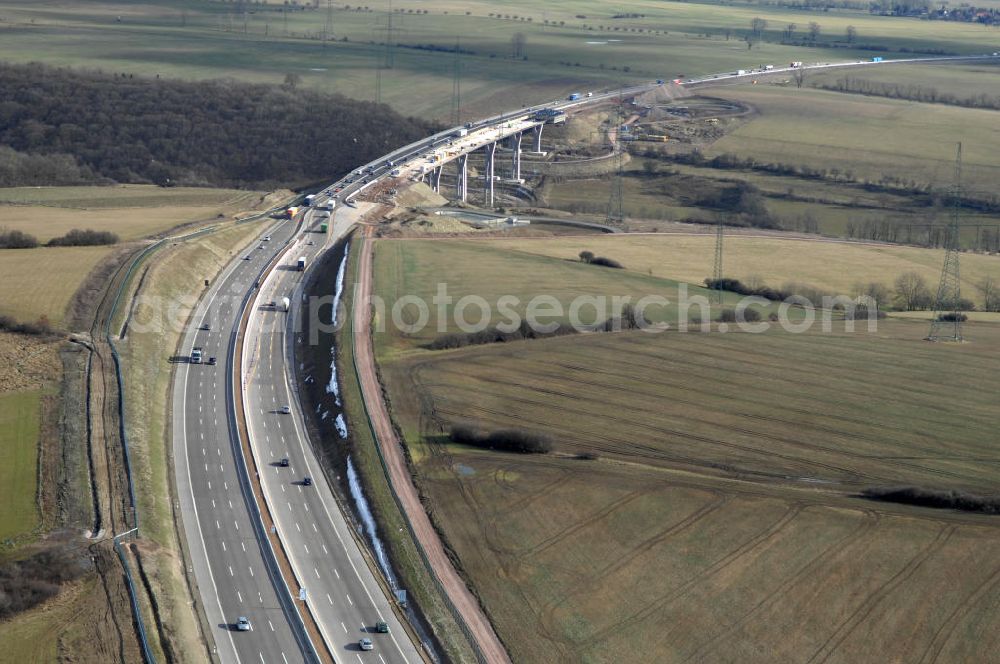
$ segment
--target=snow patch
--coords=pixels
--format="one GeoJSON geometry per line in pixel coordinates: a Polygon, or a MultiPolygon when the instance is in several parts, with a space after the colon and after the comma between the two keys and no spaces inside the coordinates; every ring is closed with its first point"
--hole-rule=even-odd
{"type": "Polygon", "coordinates": [[[378,536],[375,522],[364,494],[350,456],[347,458],[347,473],[349,488],[359,516],[372,544],[377,561],[385,574],[393,590],[398,589],[398,582],[388,560],[383,544],[378,536]]]}

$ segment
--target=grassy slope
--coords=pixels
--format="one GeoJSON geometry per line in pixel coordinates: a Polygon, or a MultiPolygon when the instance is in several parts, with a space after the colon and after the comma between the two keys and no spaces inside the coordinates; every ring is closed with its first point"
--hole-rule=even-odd
{"type": "MultiPolygon", "coordinates": [[[[908,271],[921,273],[933,289],[939,278],[944,251],[891,245],[882,246],[784,239],[779,237],[743,237],[732,235],[725,239],[725,275],[742,279],[756,275],[773,287],[788,282],[804,283],[852,296],[854,284],[877,281],[891,288],[896,276],[908,271]]],[[[618,259],[630,271],[662,277],[668,276],[692,283],[700,283],[713,272],[715,236],[665,235],[656,236],[605,236],[590,238],[560,238],[540,240],[496,240],[489,244],[493,247],[572,260],[583,249],[618,259]]],[[[1000,257],[966,254],[962,258],[963,295],[978,302],[981,298],[974,285],[985,276],[1000,278],[1000,257]]]]}
{"type": "MultiPolygon", "coordinates": [[[[876,334],[736,334],[596,335],[440,352],[400,352],[418,339],[382,339],[382,366],[395,416],[408,441],[428,501],[516,661],[612,661],[623,648],[639,661],[777,661],[810,656],[844,662],[897,657],[914,661],[931,652],[953,662],[988,658],[997,644],[990,627],[1000,616],[1000,608],[991,599],[1000,569],[980,563],[1000,540],[1000,533],[988,519],[866,504],[845,495],[866,484],[905,482],[993,491],[999,470],[991,442],[993,401],[983,390],[1000,367],[1000,327],[970,324],[967,346],[931,346],[919,340],[925,327],[902,321],[883,321],[876,334]],[[465,419],[548,431],[561,453],[596,452],[601,461],[502,455],[440,443],[438,434],[449,422],[465,419]],[[944,376],[952,387],[945,393],[931,385],[944,376]]],[[[502,243],[413,242],[400,249],[383,241],[377,259],[377,289],[388,298],[409,288],[421,293],[475,259],[462,290],[483,293],[545,287],[565,266],[553,260],[527,267],[505,251],[487,252],[502,243]]]]}
{"type": "MultiPolygon", "coordinates": [[[[449,658],[456,662],[474,661],[474,655],[439,592],[434,591],[434,583],[413,539],[406,534],[406,522],[394,498],[377,450],[353,366],[353,298],[345,297],[345,324],[337,337],[339,375],[352,377],[341,384],[344,407],[352,436],[353,461],[364,484],[366,497],[380,526],[383,541],[387,542],[395,568],[408,592],[412,593],[449,658]]],[[[345,277],[345,293],[352,293],[359,252],[356,248],[350,254],[348,267],[345,277]]]]}
{"type": "MultiPolygon", "coordinates": [[[[188,596],[173,518],[171,481],[169,467],[169,428],[165,420],[172,374],[168,360],[177,344],[179,328],[169,326],[164,329],[133,330],[125,341],[118,343],[123,360],[132,459],[144,490],[139,493],[139,507],[143,521],[145,564],[158,598],[164,623],[182,651],[192,657],[201,652],[197,627],[187,601],[188,596]]],[[[143,295],[169,303],[186,303],[176,312],[177,320],[183,322],[197,294],[201,292],[203,279],[216,273],[263,228],[260,224],[250,223],[242,225],[232,225],[221,231],[168,249],[154,258],[143,286],[143,295]]]]}
{"type": "Polygon", "coordinates": [[[38,511],[36,505],[39,418],[41,390],[31,390],[0,395],[0,447],[4,452],[4,463],[0,465],[0,542],[30,532],[38,522],[38,511]]]}

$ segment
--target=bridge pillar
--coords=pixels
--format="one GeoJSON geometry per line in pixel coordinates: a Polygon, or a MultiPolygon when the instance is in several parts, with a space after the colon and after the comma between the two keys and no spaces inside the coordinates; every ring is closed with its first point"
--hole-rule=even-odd
{"type": "Polygon", "coordinates": [[[493,142],[484,146],[485,157],[484,174],[484,192],[485,204],[489,207],[493,207],[494,203],[494,172],[495,154],[497,143],[493,142]]]}
{"type": "Polygon", "coordinates": [[[512,179],[516,180],[520,180],[521,176],[521,149],[522,133],[515,133],[511,138],[513,155],[512,156],[512,179]]]}
{"type": "Polygon", "coordinates": [[[458,157],[457,164],[458,164],[457,185],[457,193],[459,200],[466,203],[468,194],[468,182],[467,178],[468,170],[468,154],[463,154],[458,157]]]}
{"type": "Polygon", "coordinates": [[[440,190],[441,177],[443,169],[444,168],[440,166],[430,171],[430,181],[431,187],[434,192],[439,192],[440,190]]]}
{"type": "Polygon", "coordinates": [[[539,153],[541,152],[541,140],[544,123],[535,126],[534,130],[534,152],[539,153]]]}

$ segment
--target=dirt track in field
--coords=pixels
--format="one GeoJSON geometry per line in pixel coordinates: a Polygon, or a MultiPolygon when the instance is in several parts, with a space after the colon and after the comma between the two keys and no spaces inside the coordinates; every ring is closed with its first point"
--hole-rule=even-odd
{"type": "Polygon", "coordinates": [[[402,445],[397,436],[386,406],[376,367],[370,325],[370,309],[362,303],[369,302],[373,287],[373,241],[369,238],[362,244],[354,310],[354,350],[363,397],[368,409],[376,438],[388,470],[392,486],[435,575],[471,632],[487,661],[499,663],[511,661],[504,647],[478,602],[456,570],[446,552],[439,536],[429,519],[410,475],[402,445]]]}

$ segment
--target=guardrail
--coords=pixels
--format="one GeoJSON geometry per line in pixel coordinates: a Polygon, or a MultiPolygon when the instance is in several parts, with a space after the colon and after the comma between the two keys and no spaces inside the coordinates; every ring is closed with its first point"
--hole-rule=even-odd
{"type": "MultiPolygon", "coordinates": [[[[216,231],[219,227],[214,225],[183,235],[163,238],[146,247],[133,258],[118,288],[107,318],[104,331],[106,341],[111,351],[118,389],[118,399],[119,433],[122,443],[133,529],[113,537],[113,545],[123,567],[130,599],[130,603],[139,636],[144,662],[148,664],[156,664],[156,660],[152,653],[131,569],[120,543],[120,538],[132,534],[139,536],[140,517],[136,502],[135,485],[132,469],[131,455],[127,432],[124,381],[120,357],[111,332],[112,323],[117,316],[121,299],[126,287],[131,281],[137,267],[153,253],[170,241],[180,241],[190,239],[216,231]]],[[[236,222],[238,224],[262,218],[271,215],[278,207],[236,222]]]]}
{"type": "MultiPolygon", "coordinates": [[[[285,592],[277,592],[285,614],[295,617],[292,631],[307,657],[307,661],[321,662],[303,619],[293,601],[291,591],[278,563],[277,555],[266,532],[262,515],[251,485],[248,463],[243,451],[243,440],[239,429],[235,398],[227,398],[227,408],[229,412],[230,440],[237,463],[243,472],[238,472],[241,491],[251,512],[251,520],[267,566],[269,578],[276,587],[285,587],[285,592]]],[[[235,395],[235,374],[237,367],[237,349],[247,311],[262,283],[263,279],[292,244],[292,238],[288,238],[271,261],[258,272],[253,287],[247,291],[238,310],[239,318],[231,333],[227,356],[226,389],[228,395],[235,395]]]]}
{"type": "MultiPolygon", "coordinates": [[[[372,436],[379,459],[394,501],[405,523],[408,532],[438,593],[443,599],[455,621],[465,636],[480,662],[488,662],[470,628],[450,598],[447,592],[436,575],[423,547],[414,530],[393,484],[390,473],[381,448],[366,400],[362,397],[362,402],[367,423],[372,436]]],[[[357,355],[353,342],[351,352],[354,377],[358,388],[359,394],[363,394],[360,378],[360,372],[357,362],[357,355]]],[[[354,302],[352,306],[352,314],[349,318],[351,326],[352,343],[357,332],[354,328],[354,313],[353,308],[358,303],[354,302]]],[[[359,258],[355,268],[354,283],[358,284],[358,273],[361,265],[360,252],[358,252],[359,258]]],[[[363,246],[368,240],[362,236],[360,240],[363,246]]]]}

